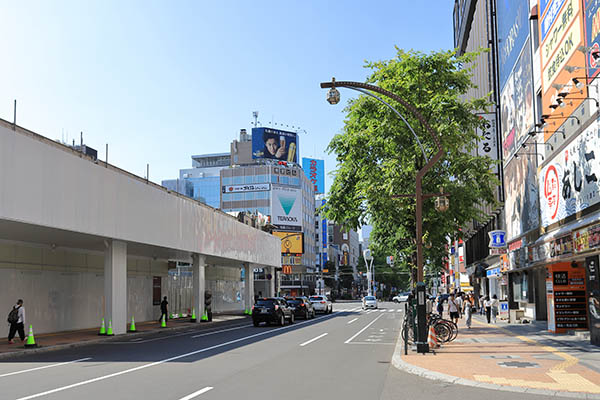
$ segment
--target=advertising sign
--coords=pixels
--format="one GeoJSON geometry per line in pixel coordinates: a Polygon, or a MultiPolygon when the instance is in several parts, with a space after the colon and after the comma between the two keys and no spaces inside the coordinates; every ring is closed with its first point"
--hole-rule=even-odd
{"type": "Polygon", "coordinates": [[[545,129],[545,141],[549,138],[565,120],[557,117],[568,117],[583,102],[583,98],[587,97],[587,89],[582,90],[576,89],[572,83],[571,78],[583,78],[580,69],[568,71],[565,66],[578,67],[583,71],[587,60],[583,52],[578,50],[583,44],[583,39],[585,35],[583,23],[583,14],[580,0],[553,0],[549,5],[540,25],[540,33],[542,40],[540,48],[540,58],[542,78],[542,114],[553,117],[545,129]],[[558,106],[559,93],[568,93],[561,103],[560,113],[556,112],[550,106],[558,106]]]}
{"type": "Polygon", "coordinates": [[[598,273],[599,263],[599,258],[597,254],[596,256],[587,257],[585,261],[586,267],[587,289],[588,309],[590,320],[590,338],[591,344],[598,346],[600,345],[600,278],[598,273]]]}
{"type": "Polygon", "coordinates": [[[488,245],[488,247],[493,248],[506,248],[507,245],[506,240],[506,232],[502,230],[496,230],[488,232],[488,235],[490,239],[490,241],[488,245]]]}
{"type": "Polygon", "coordinates": [[[297,134],[294,132],[283,131],[277,129],[262,127],[252,129],[252,159],[259,159],[266,158],[297,163],[298,151],[297,134]]]}
{"type": "Polygon", "coordinates": [[[504,173],[505,190],[506,196],[505,204],[507,241],[510,241],[539,226],[539,220],[538,213],[539,205],[536,155],[524,155],[517,158],[513,158],[505,168],[504,173]]]}
{"type": "Polygon", "coordinates": [[[596,61],[592,55],[593,52],[600,51],[600,0],[584,0],[584,16],[585,34],[586,46],[591,49],[586,58],[586,65],[588,69],[587,74],[589,83],[597,75],[600,70],[600,62],[596,61]]]}
{"type": "Polygon", "coordinates": [[[529,35],[529,1],[497,0],[497,15],[499,51],[499,71],[500,89],[504,88],[510,74],[529,35]]]}
{"type": "Polygon", "coordinates": [[[261,184],[248,184],[234,185],[222,186],[222,193],[236,193],[242,192],[265,191],[270,191],[270,184],[266,183],[261,184]]]}
{"type": "Polygon", "coordinates": [[[600,185],[598,181],[600,170],[600,155],[597,151],[600,147],[600,139],[598,135],[598,122],[590,126],[540,170],[539,179],[540,198],[542,225],[545,227],[600,202],[600,185]]]}
{"type": "Polygon", "coordinates": [[[587,329],[588,325],[586,306],[586,292],[585,275],[586,273],[584,268],[575,268],[568,262],[552,264],[548,266],[547,285],[553,289],[549,292],[547,290],[548,310],[548,322],[549,330],[555,333],[563,333],[571,329],[587,329]]]}
{"type": "Polygon", "coordinates": [[[501,124],[502,144],[504,160],[508,160],[513,153],[518,150],[523,140],[528,137],[527,133],[533,129],[534,121],[533,102],[534,104],[532,60],[530,44],[528,38],[518,59],[501,92],[501,124]]]}
{"type": "MultiPolygon", "coordinates": [[[[483,129],[477,127],[477,134],[480,138],[478,141],[477,155],[489,157],[494,160],[498,160],[498,140],[496,128],[496,115],[491,113],[479,117],[485,119],[487,123],[483,129]]],[[[498,175],[499,169],[499,165],[494,165],[493,170],[496,175],[498,175]]]]}
{"type": "Polygon", "coordinates": [[[273,231],[273,235],[281,239],[281,254],[287,254],[291,253],[296,254],[303,254],[303,234],[301,233],[284,232],[278,231],[273,231]]]}
{"type": "Polygon", "coordinates": [[[273,225],[279,229],[290,231],[302,231],[302,193],[300,189],[290,187],[278,186],[273,185],[271,192],[271,207],[272,211],[271,220],[273,225]]]}
{"type": "Polygon", "coordinates": [[[589,250],[594,249],[600,245],[600,224],[596,224],[576,231],[572,232],[573,248],[574,252],[577,253],[585,252],[589,250]]]}
{"type": "Polygon", "coordinates": [[[324,185],[325,177],[324,160],[302,157],[302,166],[304,171],[306,175],[313,185],[314,187],[315,194],[322,194],[326,191],[324,190],[325,184],[324,185]]]}

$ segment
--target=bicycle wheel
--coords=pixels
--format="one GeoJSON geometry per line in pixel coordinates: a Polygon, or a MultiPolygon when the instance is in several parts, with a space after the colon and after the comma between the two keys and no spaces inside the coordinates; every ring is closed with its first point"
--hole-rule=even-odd
{"type": "Polygon", "coordinates": [[[437,321],[435,325],[434,324],[434,329],[437,339],[441,342],[449,342],[452,336],[452,332],[450,327],[442,321],[437,321]]]}

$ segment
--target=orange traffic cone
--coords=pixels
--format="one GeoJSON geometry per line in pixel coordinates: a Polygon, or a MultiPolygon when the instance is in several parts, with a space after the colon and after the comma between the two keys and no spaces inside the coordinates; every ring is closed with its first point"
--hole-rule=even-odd
{"type": "Polygon", "coordinates": [[[439,347],[438,341],[436,336],[434,327],[433,326],[430,326],[430,327],[427,341],[430,348],[434,349],[439,347]]]}

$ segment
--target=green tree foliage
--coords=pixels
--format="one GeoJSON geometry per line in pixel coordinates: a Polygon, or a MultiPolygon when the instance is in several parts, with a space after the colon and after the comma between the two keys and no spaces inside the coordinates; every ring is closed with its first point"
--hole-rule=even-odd
{"type": "MultiPolygon", "coordinates": [[[[441,187],[450,194],[450,209],[443,214],[434,209],[434,199],[425,199],[423,209],[424,255],[430,273],[441,267],[446,237],[461,237],[459,228],[474,220],[483,221],[480,205],[495,203],[494,191],[498,181],[492,172],[493,161],[486,157],[474,156],[478,138],[475,128],[485,123],[476,113],[490,106],[486,99],[462,100],[472,86],[470,69],[463,66],[471,64],[477,53],[459,56],[453,51],[442,51],[429,54],[398,49],[393,60],[367,63],[366,67],[372,70],[368,82],[395,93],[416,107],[438,134],[445,152],[443,158],[428,172],[423,181],[423,193],[438,193],[441,187]]],[[[414,194],[416,173],[425,163],[422,152],[409,128],[385,105],[370,97],[363,95],[348,102],[343,132],[335,136],[329,144],[328,151],[335,154],[338,163],[325,212],[328,218],[340,222],[348,228],[355,229],[366,223],[372,223],[371,246],[375,254],[395,255],[400,270],[409,270],[414,261],[415,243],[415,198],[392,198],[397,194],[414,194]]],[[[395,101],[384,98],[404,116],[415,131],[430,158],[437,150],[430,136],[415,116],[395,101]]]]}

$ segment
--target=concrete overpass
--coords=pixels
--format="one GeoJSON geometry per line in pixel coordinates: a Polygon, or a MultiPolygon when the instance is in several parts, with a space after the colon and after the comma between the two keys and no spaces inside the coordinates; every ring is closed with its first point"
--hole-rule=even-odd
{"type": "MultiPolygon", "coordinates": [[[[254,266],[273,268],[280,266],[280,239],[241,223],[227,214],[180,195],[102,161],[98,161],[69,147],[0,119],[0,239],[4,245],[0,247],[0,301],[7,308],[18,297],[32,296],[26,303],[29,319],[39,318],[42,331],[79,328],[98,325],[98,316],[103,315],[112,321],[116,333],[123,333],[131,310],[145,311],[142,319],[151,317],[147,307],[140,307],[128,292],[128,276],[151,276],[156,270],[165,275],[167,260],[193,261],[194,306],[200,314],[204,308],[205,267],[209,265],[245,268],[246,281],[244,299],[247,308],[252,302],[252,270],[254,266]],[[61,286],[62,275],[66,281],[73,273],[102,275],[104,282],[101,299],[87,299],[89,319],[63,313],[68,301],[82,301],[81,293],[72,298],[62,291],[63,300],[52,299],[52,290],[42,290],[42,296],[36,299],[37,291],[32,289],[54,284],[61,286]],[[78,322],[60,324],[52,323],[45,314],[36,315],[36,309],[59,318],[78,322]],[[91,261],[74,265],[68,261],[70,253],[83,255],[91,261]],[[60,271],[61,275],[44,282],[45,271],[60,271]],[[103,268],[100,274],[98,257],[103,257],[103,268]]],[[[74,285],[85,293],[86,283],[76,279],[74,285]]],[[[147,288],[133,296],[142,299],[147,288]]],[[[94,295],[93,284],[88,295],[94,295]]]]}

